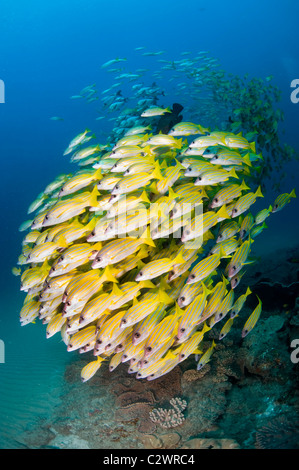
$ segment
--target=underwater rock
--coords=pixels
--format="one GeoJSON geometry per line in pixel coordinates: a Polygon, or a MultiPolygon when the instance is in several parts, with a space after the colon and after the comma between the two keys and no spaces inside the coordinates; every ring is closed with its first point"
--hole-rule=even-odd
{"type": "Polygon", "coordinates": [[[160,436],[159,436],[162,441],[163,448],[168,449],[177,448],[178,445],[181,439],[181,437],[177,432],[173,432],[173,433],[164,434],[160,436]]]}
{"type": "Polygon", "coordinates": [[[139,438],[142,442],[145,449],[160,449],[163,447],[163,443],[161,439],[155,435],[151,434],[145,434],[140,436],[139,437],[139,438]]]}
{"type": "Polygon", "coordinates": [[[240,448],[240,446],[237,441],[230,439],[222,439],[200,438],[195,438],[186,442],[184,446],[181,447],[181,449],[236,449],[240,448]]]}

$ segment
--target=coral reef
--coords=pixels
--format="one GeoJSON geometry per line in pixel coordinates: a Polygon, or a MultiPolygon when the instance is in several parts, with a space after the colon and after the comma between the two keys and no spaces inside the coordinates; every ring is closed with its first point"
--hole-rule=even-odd
{"type": "Polygon", "coordinates": [[[170,400],[170,405],[173,407],[170,409],[157,408],[150,412],[149,414],[151,421],[158,424],[164,428],[173,428],[181,425],[185,419],[183,412],[187,406],[187,402],[178,397],[170,400]]]}

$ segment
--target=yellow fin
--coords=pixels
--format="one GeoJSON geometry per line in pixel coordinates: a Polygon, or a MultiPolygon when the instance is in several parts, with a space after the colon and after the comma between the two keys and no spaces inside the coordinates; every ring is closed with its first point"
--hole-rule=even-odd
{"type": "Polygon", "coordinates": [[[220,218],[228,219],[230,218],[229,214],[228,214],[226,209],[226,205],[225,204],[222,206],[221,207],[217,213],[217,216],[220,218]]]}
{"type": "Polygon", "coordinates": [[[103,176],[101,170],[101,168],[100,168],[96,170],[94,174],[94,178],[98,180],[102,178],[103,176]]]}
{"type": "Polygon", "coordinates": [[[186,262],[181,253],[180,253],[172,260],[170,260],[174,263],[172,264],[182,264],[186,262]]]}
{"type": "Polygon", "coordinates": [[[244,180],[243,179],[241,186],[240,184],[240,189],[245,190],[249,190],[250,189],[246,184],[244,180]]]}
{"type": "Polygon", "coordinates": [[[68,247],[68,243],[66,241],[65,237],[62,235],[60,235],[57,240],[58,248],[66,248],[68,247]]]}
{"type": "Polygon", "coordinates": [[[163,303],[164,304],[168,304],[173,302],[173,299],[169,296],[168,295],[164,290],[160,289],[159,288],[158,294],[159,302],[163,303]]]}
{"type": "Polygon", "coordinates": [[[149,201],[146,191],[144,190],[141,195],[139,199],[143,202],[150,203],[150,199],[149,201]]]}
{"type": "Polygon", "coordinates": [[[150,232],[150,227],[148,226],[141,236],[140,239],[141,240],[142,238],[142,243],[144,243],[154,247],[156,247],[155,243],[154,242],[151,237],[150,232]]]}
{"type": "Polygon", "coordinates": [[[144,280],[146,281],[140,281],[139,284],[140,288],[155,288],[157,287],[153,282],[149,280],[144,280]]]}
{"type": "Polygon", "coordinates": [[[151,174],[151,175],[154,179],[163,180],[164,178],[161,173],[159,165],[157,164],[156,168],[155,169],[151,174]]]}
{"type": "Polygon", "coordinates": [[[296,196],[295,189],[293,189],[289,195],[290,197],[295,198],[296,198],[296,196]]]}
{"type": "Polygon", "coordinates": [[[243,157],[243,161],[249,166],[251,167],[252,165],[250,159],[249,154],[248,154],[243,157]]]}
{"type": "Polygon", "coordinates": [[[256,197],[264,197],[261,191],[261,187],[259,186],[255,194],[256,197]]]}
{"type": "Polygon", "coordinates": [[[110,266],[106,266],[102,275],[103,282],[107,281],[114,282],[114,283],[119,281],[113,276],[110,268],[108,267],[110,266]]]}
{"type": "Polygon", "coordinates": [[[101,250],[102,246],[103,246],[102,242],[96,242],[95,244],[90,247],[94,250],[92,251],[97,251],[101,250]]]}
{"type": "Polygon", "coordinates": [[[194,350],[192,354],[202,354],[202,351],[197,348],[197,349],[194,350]]]}
{"type": "Polygon", "coordinates": [[[239,178],[235,171],[235,170],[234,166],[230,172],[228,172],[228,176],[235,178],[239,179],[237,178],[239,178]]]}
{"type": "Polygon", "coordinates": [[[123,290],[122,292],[121,289],[118,287],[117,286],[115,282],[113,285],[112,292],[112,294],[116,296],[123,296],[124,294],[123,290]]]}
{"type": "Polygon", "coordinates": [[[168,192],[170,201],[171,200],[172,200],[178,197],[179,197],[179,195],[175,193],[171,187],[169,187],[168,192]]]}
{"type": "Polygon", "coordinates": [[[98,190],[97,191],[97,187],[95,184],[94,188],[91,193],[89,199],[89,205],[92,206],[97,206],[97,196],[101,195],[100,194],[98,190]]]}

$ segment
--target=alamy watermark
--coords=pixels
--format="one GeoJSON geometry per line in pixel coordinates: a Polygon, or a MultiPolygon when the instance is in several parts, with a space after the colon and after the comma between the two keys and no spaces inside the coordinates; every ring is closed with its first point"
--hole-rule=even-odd
{"type": "Polygon", "coordinates": [[[0,364],[6,363],[5,362],[5,346],[4,341],[0,339],[0,364]]]}
{"type": "Polygon", "coordinates": [[[0,79],[0,104],[3,103],[1,104],[5,103],[5,86],[4,81],[0,79]]]}
{"type": "Polygon", "coordinates": [[[299,339],[293,339],[290,346],[292,348],[294,348],[290,356],[291,362],[294,364],[298,364],[299,362],[299,339]]]}
{"type": "Polygon", "coordinates": [[[295,88],[292,92],[290,96],[292,103],[297,104],[299,101],[299,79],[294,79],[291,83],[291,88],[295,88]]]}

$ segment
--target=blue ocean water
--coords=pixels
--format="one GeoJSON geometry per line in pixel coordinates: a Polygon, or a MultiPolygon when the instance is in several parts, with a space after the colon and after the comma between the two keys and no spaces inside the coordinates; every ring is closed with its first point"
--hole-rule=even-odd
{"type": "MultiPolygon", "coordinates": [[[[101,68],[101,64],[116,57],[126,57],[130,71],[145,67],[149,69],[156,67],[156,58],[140,56],[134,49],[144,45],[145,50],[164,51],[167,59],[177,59],[183,51],[197,52],[208,51],[210,56],[219,59],[222,68],[229,73],[263,78],[273,74],[273,83],[282,90],[281,108],[285,114],[282,139],[299,151],[298,137],[299,105],[290,101],[290,82],[299,77],[299,54],[297,36],[298,1],[292,0],[283,2],[266,0],[248,2],[191,0],[186,4],[166,0],[143,3],[136,0],[103,2],[75,0],[70,1],[2,0],[1,5],[0,50],[0,78],[5,82],[5,103],[0,105],[0,133],[2,222],[1,227],[1,292],[0,337],[5,343],[5,364],[0,364],[0,447],[20,447],[19,436],[42,418],[50,417],[53,406],[58,404],[65,366],[72,360],[63,343],[55,337],[46,342],[44,327],[38,324],[20,328],[18,317],[24,296],[19,290],[19,280],[10,273],[16,264],[23,236],[17,229],[26,217],[27,208],[40,191],[60,173],[72,171],[69,161],[61,155],[71,139],[88,126],[104,141],[112,126],[107,120],[96,121],[95,107],[69,98],[85,86],[96,82],[99,91],[111,87],[112,77],[101,68]],[[63,116],[64,121],[50,121],[50,116],[63,116]]],[[[298,239],[298,218],[299,204],[297,199],[268,223],[269,231],[256,241],[257,253],[274,252],[279,248],[294,246],[298,239]]],[[[287,178],[282,182],[281,192],[288,192],[294,187],[298,187],[298,162],[291,162],[286,165],[287,178]]],[[[272,203],[277,194],[269,188],[262,206],[272,203]]],[[[166,90],[169,85],[163,78],[158,84],[166,90]]]]}

